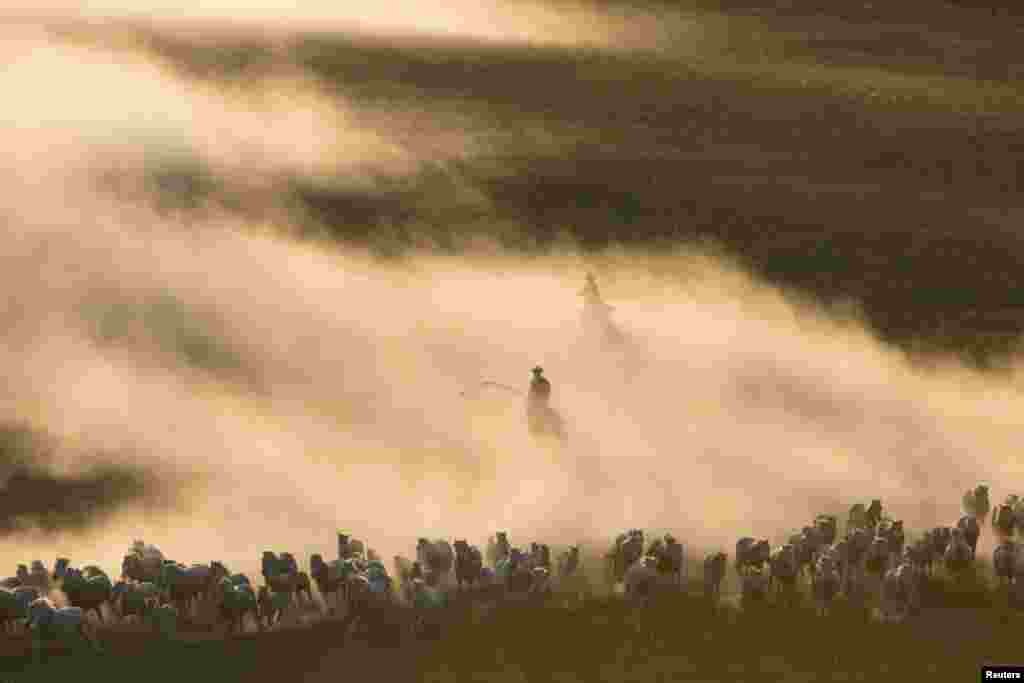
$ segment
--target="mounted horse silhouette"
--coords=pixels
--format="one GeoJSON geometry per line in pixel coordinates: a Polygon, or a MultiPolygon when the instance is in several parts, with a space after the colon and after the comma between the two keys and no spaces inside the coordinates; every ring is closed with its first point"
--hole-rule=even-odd
{"type": "Polygon", "coordinates": [[[580,293],[584,300],[582,319],[584,330],[588,337],[593,337],[604,343],[618,344],[624,340],[623,334],[614,323],[610,314],[615,308],[604,301],[597,286],[596,279],[592,273],[587,273],[585,286],[580,293]]]}
{"type": "Polygon", "coordinates": [[[527,398],[527,419],[531,433],[540,436],[553,436],[564,442],[566,436],[562,417],[550,406],[551,384],[543,374],[543,368],[539,366],[533,368],[533,374],[527,398]]]}

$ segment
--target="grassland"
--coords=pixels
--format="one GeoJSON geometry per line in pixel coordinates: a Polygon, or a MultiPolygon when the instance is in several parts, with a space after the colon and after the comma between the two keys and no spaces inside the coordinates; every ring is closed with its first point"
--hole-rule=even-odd
{"type": "Polygon", "coordinates": [[[196,679],[229,682],[276,680],[317,681],[336,680],[338,676],[443,683],[450,681],[746,681],[891,681],[921,678],[939,681],[960,681],[975,678],[982,663],[1013,663],[1020,659],[1016,635],[1021,615],[1003,610],[1001,596],[974,583],[958,588],[939,580],[929,585],[922,615],[904,624],[873,624],[862,611],[839,602],[832,615],[821,619],[805,606],[789,609],[770,607],[758,612],[740,613],[729,606],[714,612],[704,600],[693,595],[670,595],[648,608],[632,609],[619,599],[597,596],[564,607],[559,599],[547,606],[506,606],[482,615],[478,610],[455,608],[445,616],[443,632],[400,646],[395,639],[344,638],[337,621],[223,640],[206,638],[174,643],[155,642],[142,634],[107,634],[104,656],[54,654],[46,665],[28,667],[23,641],[7,641],[0,664],[5,681],[59,680],[67,676],[107,681],[136,680],[142,670],[149,681],[196,679]]]}

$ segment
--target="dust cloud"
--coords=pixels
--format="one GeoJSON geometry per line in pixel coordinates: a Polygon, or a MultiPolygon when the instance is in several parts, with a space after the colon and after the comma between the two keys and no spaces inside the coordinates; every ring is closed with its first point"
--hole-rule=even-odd
{"type": "Polygon", "coordinates": [[[28,7],[0,9],[0,15],[9,21],[84,22],[140,22],[187,35],[199,30],[233,35],[258,33],[265,38],[285,38],[302,33],[334,33],[400,39],[422,39],[520,45],[643,49],[670,41],[670,25],[677,31],[690,28],[692,23],[674,15],[657,17],[625,4],[615,8],[577,0],[562,0],[553,3],[534,0],[511,0],[483,2],[476,0],[400,0],[377,6],[358,2],[324,0],[243,2],[230,0],[176,2],[109,0],[43,0],[28,7]]]}
{"type": "Polygon", "coordinates": [[[308,98],[260,98],[264,81],[245,91],[218,91],[171,74],[145,55],[130,58],[63,45],[26,33],[18,47],[7,41],[2,86],[18,106],[3,113],[0,142],[9,153],[0,167],[0,273],[6,294],[0,349],[0,422],[43,434],[61,456],[34,464],[57,482],[80,482],[97,462],[145,482],[124,495],[118,487],[103,489],[94,523],[54,530],[27,518],[0,554],[5,565],[62,555],[116,570],[131,540],[144,537],[181,562],[222,560],[236,571],[256,571],[261,551],[331,552],[336,529],[364,538],[383,555],[410,554],[419,535],[466,537],[478,543],[498,528],[514,538],[599,544],[623,528],[671,529],[693,546],[729,548],[739,534],[778,537],[820,512],[844,513],[851,501],[879,497],[911,527],[954,522],[963,489],[986,480],[1000,497],[1019,470],[1015,455],[1021,397],[1013,379],[990,379],[951,364],[924,369],[873,339],[855,317],[826,310],[760,284],[710,249],[684,248],[659,254],[623,249],[585,256],[570,246],[530,260],[490,246],[451,256],[424,250],[387,263],[360,249],[291,238],[288,209],[272,199],[278,173],[347,172],[356,183],[382,150],[393,151],[388,173],[399,174],[429,159],[376,128],[321,114],[335,104],[288,77],[276,83],[308,98]],[[262,221],[211,204],[170,213],[148,199],[158,190],[142,181],[171,148],[211,168],[216,194],[231,186],[269,208],[262,221]],[[554,383],[553,404],[567,426],[565,443],[530,436],[521,394],[538,363],[554,383]],[[596,274],[622,339],[603,343],[583,322],[579,290],[587,270],[596,274]],[[34,98],[33,80],[53,68],[75,87],[34,98]],[[112,171],[137,193],[112,193],[102,182],[112,171]],[[259,153],[233,154],[230,139],[253,144],[259,153]],[[356,142],[335,147],[310,142],[341,137],[356,142]],[[307,124],[257,127],[266,118],[307,124]],[[92,94],[79,109],[76,87],[92,94]]]}

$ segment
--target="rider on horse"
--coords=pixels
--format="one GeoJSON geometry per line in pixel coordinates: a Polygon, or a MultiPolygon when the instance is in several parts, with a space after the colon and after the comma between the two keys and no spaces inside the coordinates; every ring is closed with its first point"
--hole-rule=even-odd
{"type": "Polygon", "coordinates": [[[586,283],[581,293],[587,303],[599,303],[602,301],[598,287],[594,275],[588,272],[586,276],[586,283]]]}
{"type": "Polygon", "coordinates": [[[595,277],[592,273],[587,273],[585,286],[580,293],[584,300],[584,307],[586,312],[590,315],[596,314],[602,317],[606,316],[614,309],[602,299],[595,277]]]}
{"type": "Polygon", "coordinates": [[[530,384],[529,397],[532,403],[543,405],[547,405],[551,392],[551,384],[543,375],[543,368],[537,366],[532,369],[533,377],[530,384]]]}

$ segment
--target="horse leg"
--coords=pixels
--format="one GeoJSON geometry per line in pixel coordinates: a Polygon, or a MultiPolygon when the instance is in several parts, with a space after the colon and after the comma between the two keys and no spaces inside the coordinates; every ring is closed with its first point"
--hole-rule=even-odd
{"type": "Polygon", "coordinates": [[[234,615],[226,613],[218,609],[219,613],[214,622],[215,628],[218,623],[223,624],[224,630],[222,637],[229,638],[233,635],[234,627],[234,615]]]}
{"type": "Polygon", "coordinates": [[[88,626],[83,622],[78,625],[78,633],[83,643],[89,647],[93,652],[99,652],[100,650],[97,640],[92,635],[88,626]]]}
{"type": "Polygon", "coordinates": [[[190,599],[187,593],[182,591],[176,593],[173,598],[173,601],[177,609],[180,618],[184,621],[191,621],[191,604],[190,599]]]}

